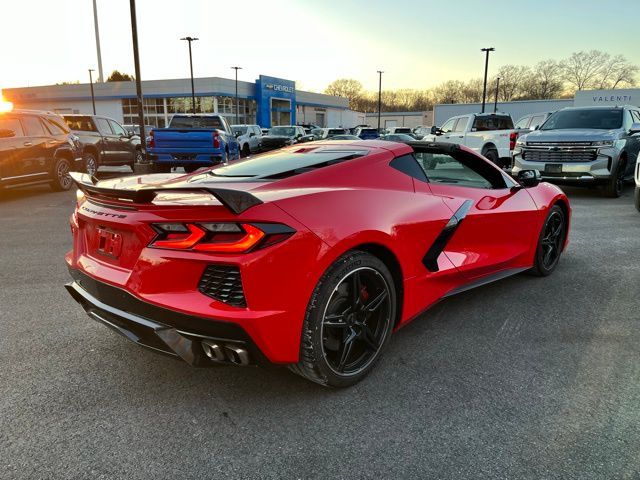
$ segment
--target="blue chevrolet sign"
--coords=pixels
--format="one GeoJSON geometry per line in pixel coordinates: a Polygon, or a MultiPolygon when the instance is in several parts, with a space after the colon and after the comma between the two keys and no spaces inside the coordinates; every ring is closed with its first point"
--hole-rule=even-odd
{"type": "Polygon", "coordinates": [[[257,107],[257,123],[262,127],[267,128],[272,126],[272,119],[275,118],[284,120],[288,118],[287,124],[295,124],[296,101],[295,100],[295,81],[260,75],[255,84],[256,86],[255,95],[257,107]]]}

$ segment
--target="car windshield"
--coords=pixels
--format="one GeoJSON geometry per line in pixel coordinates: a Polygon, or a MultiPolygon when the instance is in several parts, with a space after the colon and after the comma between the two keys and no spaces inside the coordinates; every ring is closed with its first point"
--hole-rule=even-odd
{"type": "Polygon", "coordinates": [[[244,126],[232,126],[232,130],[234,134],[238,134],[242,135],[246,134],[248,127],[244,126]]]}
{"type": "Polygon", "coordinates": [[[96,132],[96,129],[90,117],[80,116],[63,116],[64,119],[70,129],[75,131],[79,131],[96,132]]]}
{"type": "Polygon", "coordinates": [[[406,134],[411,133],[411,129],[409,128],[396,128],[394,131],[394,133],[399,133],[406,134]]]}
{"type": "Polygon", "coordinates": [[[177,129],[223,129],[224,127],[220,118],[216,116],[174,116],[170,123],[170,128],[177,129]]]}
{"type": "Polygon", "coordinates": [[[402,142],[413,141],[416,139],[406,134],[390,134],[392,135],[387,135],[383,138],[386,140],[393,141],[398,141],[402,142]]]}
{"type": "Polygon", "coordinates": [[[621,128],[623,119],[623,109],[615,108],[617,109],[586,109],[564,110],[553,113],[540,129],[545,130],[568,129],[603,129],[608,130],[621,128]]]}
{"type": "Polygon", "coordinates": [[[371,128],[365,128],[360,131],[360,134],[376,134],[378,133],[377,129],[371,128]]]}
{"type": "Polygon", "coordinates": [[[295,134],[295,128],[293,127],[274,127],[270,129],[269,129],[268,135],[293,137],[295,134]]]}
{"type": "Polygon", "coordinates": [[[233,163],[227,166],[216,168],[205,174],[219,177],[252,178],[282,178],[294,175],[350,159],[366,155],[369,151],[365,149],[338,149],[334,147],[316,148],[318,147],[295,150],[277,151],[257,156],[247,160],[233,163]]]}

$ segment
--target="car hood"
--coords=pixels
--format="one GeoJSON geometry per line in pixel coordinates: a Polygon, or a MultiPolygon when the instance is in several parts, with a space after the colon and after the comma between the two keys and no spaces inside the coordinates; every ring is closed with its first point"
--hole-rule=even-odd
{"type": "Polygon", "coordinates": [[[579,129],[560,129],[556,130],[537,130],[525,135],[524,140],[528,142],[584,142],[591,141],[614,140],[618,139],[620,135],[620,130],[579,129]]]}

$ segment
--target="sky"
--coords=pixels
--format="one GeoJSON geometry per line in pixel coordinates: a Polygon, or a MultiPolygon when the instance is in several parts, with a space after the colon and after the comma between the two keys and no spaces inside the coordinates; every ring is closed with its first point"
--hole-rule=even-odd
{"type": "MultiPolygon", "coordinates": [[[[640,65],[640,50],[637,40],[640,0],[537,0],[533,3],[502,0],[459,0],[455,2],[424,0],[246,0],[225,2],[210,0],[137,0],[138,30],[142,80],[189,77],[187,45],[179,37],[194,36],[201,39],[193,44],[194,77],[214,76],[233,78],[232,65],[242,66],[238,79],[253,81],[261,74],[295,80],[298,90],[321,91],[336,78],[355,78],[370,90],[377,90],[377,70],[383,70],[383,89],[428,88],[450,79],[468,80],[483,75],[484,61],[481,47],[496,47],[490,59],[490,73],[505,64],[533,64],[548,58],[561,59],[576,51],[597,49],[624,56],[640,65]]],[[[3,0],[3,12],[0,21],[0,88],[45,85],[68,81],[88,81],[88,68],[97,69],[92,7],[92,0],[3,0]]],[[[134,74],[129,0],[97,0],[103,64],[106,76],[113,70],[134,74]]]]}

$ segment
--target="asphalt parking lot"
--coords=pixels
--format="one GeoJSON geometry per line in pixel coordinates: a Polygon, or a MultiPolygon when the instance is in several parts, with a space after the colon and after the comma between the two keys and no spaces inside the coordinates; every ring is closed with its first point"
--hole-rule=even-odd
{"type": "Polygon", "coordinates": [[[431,478],[638,479],[640,473],[640,215],[633,207],[630,187],[621,199],[609,200],[590,190],[568,189],[574,212],[571,243],[555,274],[544,279],[521,275],[447,299],[397,333],[381,362],[367,379],[349,390],[329,390],[313,385],[283,369],[231,368],[196,369],[137,347],[88,318],[62,287],[69,278],[62,256],[71,247],[68,219],[75,200],[74,192],[52,193],[45,187],[8,191],[0,203],[0,479],[58,478],[431,478]]]}

